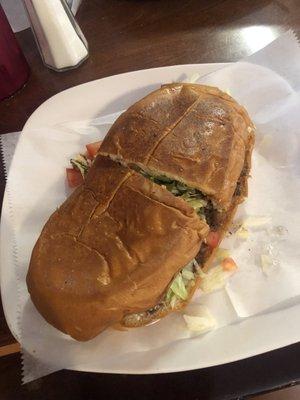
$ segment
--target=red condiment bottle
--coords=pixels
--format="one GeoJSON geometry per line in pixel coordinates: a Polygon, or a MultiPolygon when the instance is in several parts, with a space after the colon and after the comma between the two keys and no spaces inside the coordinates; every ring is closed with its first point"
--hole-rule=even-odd
{"type": "Polygon", "coordinates": [[[20,48],[3,10],[0,4],[0,101],[5,98],[9,97],[22,87],[28,80],[30,71],[26,60],[20,48]]]}

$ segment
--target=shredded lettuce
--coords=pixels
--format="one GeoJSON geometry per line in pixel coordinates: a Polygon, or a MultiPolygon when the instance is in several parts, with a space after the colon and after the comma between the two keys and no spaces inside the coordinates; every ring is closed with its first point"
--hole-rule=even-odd
{"type": "Polygon", "coordinates": [[[183,316],[185,322],[188,329],[189,330],[198,334],[202,334],[207,332],[217,327],[217,323],[215,319],[209,311],[209,310],[203,307],[202,310],[198,311],[197,315],[193,315],[185,314],[183,316]]]}
{"type": "Polygon", "coordinates": [[[249,236],[249,232],[248,229],[242,226],[236,231],[236,235],[238,238],[247,240],[249,236]]]}
{"type": "Polygon", "coordinates": [[[207,273],[201,272],[201,276],[202,278],[200,284],[200,288],[201,288],[203,292],[208,293],[215,291],[222,288],[226,285],[228,278],[236,271],[234,270],[224,270],[224,269],[221,264],[219,264],[209,270],[207,273]]]}
{"type": "Polygon", "coordinates": [[[186,281],[192,280],[196,277],[195,276],[193,272],[188,270],[183,269],[181,274],[183,279],[184,280],[188,280],[186,281]]]}
{"type": "Polygon", "coordinates": [[[248,227],[254,228],[263,226],[267,225],[271,223],[271,217],[269,216],[248,216],[243,222],[242,226],[245,228],[250,228],[248,227]]]}
{"type": "Polygon", "coordinates": [[[230,257],[230,251],[227,249],[219,247],[219,248],[216,249],[216,253],[215,257],[218,262],[219,262],[228,257],[230,257]]]}
{"type": "Polygon", "coordinates": [[[170,304],[171,309],[174,309],[178,302],[178,299],[174,293],[171,297],[170,301],[169,305],[170,304]]]}
{"type": "Polygon", "coordinates": [[[132,319],[139,320],[146,316],[148,317],[166,308],[175,309],[178,303],[187,300],[190,288],[195,285],[196,277],[200,275],[201,270],[196,260],[194,259],[185,266],[180,272],[176,274],[171,283],[163,299],[155,306],[147,310],[140,313],[136,313],[127,315],[126,317],[132,319]]]}
{"type": "Polygon", "coordinates": [[[197,269],[195,269],[195,260],[193,260],[189,263],[174,277],[166,294],[164,301],[166,305],[170,305],[171,308],[174,308],[178,301],[187,300],[188,296],[188,289],[195,284],[195,281],[197,273],[197,269]]]}
{"type": "Polygon", "coordinates": [[[169,290],[170,290],[179,298],[183,300],[186,300],[188,296],[188,293],[183,280],[182,275],[181,273],[178,273],[176,277],[173,280],[169,290]]]}
{"type": "Polygon", "coordinates": [[[84,178],[89,169],[91,165],[91,163],[85,155],[79,154],[76,157],[71,159],[70,162],[74,169],[80,170],[79,171],[84,178]]]}
{"type": "Polygon", "coordinates": [[[200,217],[205,219],[205,209],[208,205],[208,202],[205,197],[201,192],[194,188],[192,188],[181,182],[172,179],[162,175],[154,176],[140,169],[140,173],[147,178],[155,183],[165,187],[170,192],[177,197],[180,197],[187,202],[190,206],[194,208],[194,209],[200,217]]]}

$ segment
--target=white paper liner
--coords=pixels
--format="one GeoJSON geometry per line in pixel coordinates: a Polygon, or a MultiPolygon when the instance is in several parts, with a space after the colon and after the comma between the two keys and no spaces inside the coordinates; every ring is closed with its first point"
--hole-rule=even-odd
{"type": "Polygon", "coordinates": [[[0,143],[1,153],[3,164],[5,177],[7,178],[7,176],[12,160],[15,150],[20,134],[20,132],[13,132],[8,134],[0,136],[0,143]]]}
{"type": "MultiPolygon", "coordinates": [[[[250,198],[240,211],[258,215],[271,215],[271,223],[266,227],[252,232],[249,238],[250,243],[238,243],[234,240],[229,240],[228,245],[235,249],[233,255],[238,261],[240,272],[231,281],[225,290],[198,298],[189,307],[197,307],[197,301],[208,306],[218,321],[219,327],[237,322],[243,317],[255,314],[279,305],[289,307],[296,303],[300,294],[299,275],[296,267],[299,256],[299,175],[299,135],[297,131],[300,102],[297,92],[299,75],[293,69],[288,83],[269,71],[244,61],[205,77],[201,81],[215,85],[227,90],[250,111],[258,127],[256,151],[254,157],[253,180],[250,184],[250,198]],[[260,242],[274,242],[274,238],[268,240],[267,231],[279,225],[287,226],[288,234],[276,240],[280,249],[278,270],[269,276],[264,276],[257,259],[262,248],[253,245],[252,240],[259,238],[260,242]],[[272,142],[264,141],[264,136],[272,134],[272,142]],[[265,195],[266,202],[260,202],[261,192],[265,195]],[[286,136],[285,142],[279,139],[283,131],[286,136]],[[263,169],[266,175],[254,173],[263,169]],[[247,253],[249,247],[251,255],[247,253]]],[[[84,121],[72,121],[56,128],[29,132],[33,140],[26,142],[25,154],[37,153],[38,157],[33,164],[28,159],[27,172],[35,188],[34,176],[37,164],[47,183],[35,196],[36,207],[30,217],[31,233],[27,235],[22,204],[18,204],[15,190],[23,176],[15,174],[9,178],[15,183],[10,198],[15,220],[19,221],[15,228],[17,237],[22,237],[22,243],[17,243],[18,256],[16,267],[19,272],[20,311],[22,329],[21,344],[28,351],[24,356],[24,381],[30,381],[60,368],[75,368],[79,365],[95,365],[99,358],[109,364],[113,347],[115,356],[161,348],[173,342],[193,336],[186,328],[180,315],[171,315],[155,325],[126,332],[107,331],[88,343],[78,343],[49,326],[37,312],[28,297],[25,282],[28,260],[28,252],[52,210],[65,199],[66,193],[61,172],[67,164],[69,155],[83,148],[85,143],[97,139],[106,132],[114,116],[104,120],[84,121]],[[53,143],[49,148],[49,137],[53,143]]],[[[273,69],[277,65],[271,55],[278,56],[277,42],[280,49],[281,71],[285,69],[281,64],[289,64],[290,51],[299,64],[300,56],[295,37],[289,32],[259,53],[258,62],[266,68],[269,62],[273,69]],[[263,56],[264,50],[267,55],[267,62],[263,56]]],[[[24,205],[30,193],[22,193],[24,205]]]]}
{"type": "MultiPolygon", "coordinates": [[[[0,146],[2,163],[4,171],[5,178],[7,178],[9,170],[13,157],[17,143],[19,138],[20,132],[16,132],[0,136],[0,146]]],[[[5,190],[7,194],[8,198],[9,205],[9,218],[11,222],[11,248],[12,256],[16,270],[16,294],[18,299],[18,303],[21,303],[20,291],[20,287],[17,268],[18,262],[18,251],[16,238],[15,233],[13,227],[14,215],[12,206],[13,202],[10,191],[10,184],[7,182],[5,190]]],[[[20,312],[15,317],[18,321],[17,325],[18,329],[15,333],[17,339],[20,340],[21,334],[20,312]]]]}

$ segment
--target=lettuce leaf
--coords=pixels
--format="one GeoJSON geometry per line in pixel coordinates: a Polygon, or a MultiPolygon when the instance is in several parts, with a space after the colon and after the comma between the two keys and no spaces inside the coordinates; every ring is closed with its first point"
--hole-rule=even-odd
{"type": "Polygon", "coordinates": [[[175,295],[179,298],[183,300],[186,300],[188,296],[188,293],[183,280],[182,275],[180,272],[173,280],[171,284],[170,288],[175,295]]]}

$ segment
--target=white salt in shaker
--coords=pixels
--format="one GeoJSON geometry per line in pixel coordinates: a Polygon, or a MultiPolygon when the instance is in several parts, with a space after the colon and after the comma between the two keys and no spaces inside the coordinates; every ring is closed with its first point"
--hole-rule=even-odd
{"type": "Polygon", "coordinates": [[[65,0],[23,0],[28,13],[32,29],[44,63],[48,67],[57,71],[62,71],[76,67],[82,63],[88,56],[88,46],[86,40],[65,0]]]}

